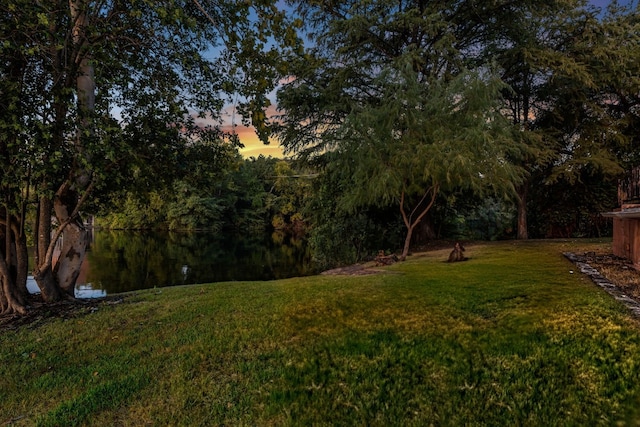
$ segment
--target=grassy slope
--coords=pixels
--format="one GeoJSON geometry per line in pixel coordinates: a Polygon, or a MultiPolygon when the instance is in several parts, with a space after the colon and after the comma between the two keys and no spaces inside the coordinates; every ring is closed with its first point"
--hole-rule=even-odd
{"type": "Polygon", "coordinates": [[[560,255],[572,244],[543,242],[503,243],[467,247],[468,263],[444,264],[448,251],[419,254],[388,268],[389,274],[354,277],[319,276],[262,283],[229,283],[145,291],[128,297],[124,304],[109,306],[85,317],[0,334],[0,425],[13,419],[15,425],[427,425],[611,425],[618,421],[634,424],[640,419],[640,327],[624,309],[582,275],[568,273],[574,267],[560,255]]]}

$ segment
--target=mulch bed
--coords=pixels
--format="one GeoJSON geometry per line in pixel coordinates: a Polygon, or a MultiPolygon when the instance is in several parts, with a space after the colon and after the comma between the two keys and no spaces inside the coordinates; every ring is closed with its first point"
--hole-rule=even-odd
{"type": "Polygon", "coordinates": [[[583,254],[568,253],[564,253],[564,256],[576,265],[580,272],[590,277],[593,282],[607,292],[615,299],[621,302],[631,311],[633,315],[640,318],[640,272],[636,270],[628,260],[609,254],[597,254],[593,252],[581,253],[583,254]]]}

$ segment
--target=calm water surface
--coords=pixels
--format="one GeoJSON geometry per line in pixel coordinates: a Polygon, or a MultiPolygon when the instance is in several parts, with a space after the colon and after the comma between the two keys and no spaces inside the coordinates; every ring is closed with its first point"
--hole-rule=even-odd
{"type": "Polygon", "coordinates": [[[76,289],[76,297],[95,297],[135,290],[178,285],[227,281],[269,280],[305,276],[317,273],[312,261],[310,252],[304,239],[277,233],[266,235],[236,236],[225,236],[209,233],[171,233],[94,230],[91,247],[84,264],[76,289]]]}

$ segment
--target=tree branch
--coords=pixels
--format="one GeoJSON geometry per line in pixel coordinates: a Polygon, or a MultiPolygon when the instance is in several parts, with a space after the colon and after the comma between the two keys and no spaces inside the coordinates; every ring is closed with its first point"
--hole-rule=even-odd
{"type": "Polygon", "coordinates": [[[431,199],[429,203],[415,221],[412,225],[412,227],[415,227],[429,211],[435,202],[435,200],[439,190],[439,184],[435,184],[425,193],[425,197],[430,191],[432,192],[431,197],[431,199]]]}

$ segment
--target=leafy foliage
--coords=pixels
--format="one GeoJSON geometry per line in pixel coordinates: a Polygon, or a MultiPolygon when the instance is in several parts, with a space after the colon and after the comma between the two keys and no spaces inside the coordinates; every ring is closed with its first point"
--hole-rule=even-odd
{"type": "Polygon", "coordinates": [[[341,209],[350,214],[368,206],[399,206],[407,232],[402,257],[407,255],[413,230],[432,207],[440,191],[453,192],[468,189],[481,192],[497,191],[504,194],[523,177],[518,168],[511,165],[509,157],[520,149],[501,114],[498,92],[505,88],[495,77],[487,58],[476,57],[480,46],[489,39],[492,30],[490,18],[500,7],[496,4],[477,7],[469,2],[404,2],[400,4],[381,0],[372,2],[344,2],[339,5],[301,2],[298,6],[318,47],[302,60],[304,65],[294,70],[299,73],[278,92],[278,103],[287,110],[278,129],[283,146],[303,158],[312,158],[333,149],[339,155],[331,159],[341,165],[330,170],[344,169],[345,182],[334,193],[341,209]]]}
{"type": "Polygon", "coordinates": [[[528,237],[526,217],[527,208],[545,202],[544,199],[528,201],[527,197],[533,195],[543,173],[542,184],[547,185],[559,180],[579,190],[581,177],[588,173],[607,179],[615,179],[635,156],[629,144],[635,138],[628,125],[637,121],[632,107],[636,102],[624,94],[637,92],[638,82],[633,78],[623,77],[636,68],[638,47],[637,28],[637,13],[630,8],[610,7],[607,12],[574,1],[533,2],[524,2],[508,10],[506,19],[499,17],[496,21],[496,36],[487,47],[487,54],[493,55],[501,70],[502,79],[512,87],[505,95],[509,117],[520,130],[520,137],[528,148],[511,159],[530,172],[530,180],[518,187],[519,211],[518,237],[528,237]]]}
{"type": "Polygon", "coordinates": [[[518,170],[509,165],[506,155],[512,144],[509,131],[499,112],[499,99],[497,90],[501,87],[497,80],[486,82],[474,75],[463,74],[449,82],[422,83],[412,70],[408,67],[382,74],[379,86],[386,89],[378,105],[357,109],[345,119],[344,137],[338,150],[343,167],[348,168],[354,178],[342,202],[347,209],[363,204],[385,204],[398,201],[401,195],[421,197],[426,188],[436,186],[445,191],[461,189],[477,191],[506,190],[518,177],[518,170]]]}
{"type": "Polygon", "coordinates": [[[348,212],[341,208],[339,196],[345,191],[344,186],[351,184],[349,170],[342,167],[337,153],[330,153],[322,159],[328,163],[322,167],[324,171],[313,181],[312,192],[313,196],[309,200],[305,210],[312,225],[310,229],[310,242],[314,258],[322,268],[328,269],[335,266],[352,264],[369,258],[380,250],[393,251],[401,241],[400,231],[402,226],[398,217],[396,209],[380,208],[373,206],[364,206],[353,212],[348,212]]]}
{"type": "Polygon", "coordinates": [[[561,178],[551,184],[543,184],[535,185],[532,193],[532,199],[538,202],[530,207],[532,236],[540,238],[573,237],[591,237],[610,236],[612,232],[612,224],[600,215],[610,210],[617,204],[617,181],[609,179],[602,173],[587,170],[583,171],[580,178],[573,183],[566,178],[561,178]]]}
{"type": "MultiPolygon", "coordinates": [[[[34,275],[46,300],[61,299],[61,291],[71,294],[87,246],[79,210],[103,205],[115,193],[127,200],[126,209],[138,209],[159,180],[166,187],[173,185],[186,157],[196,156],[203,145],[208,155],[222,155],[238,138],[222,131],[223,108],[227,102],[238,100],[240,114],[261,129],[265,121],[260,111],[268,106],[265,96],[286,72],[285,55],[300,48],[295,29],[300,25],[272,2],[242,2],[183,0],[141,1],[111,1],[73,0],[66,3],[11,0],[0,4],[0,91],[7,104],[2,106],[0,129],[1,194],[12,196],[3,201],[2,222],[8,230],[14,222],[23,230],[26,206],[38,206],[34,275]],[[129,197],[122,188],[132,179],[148,188],[141,188],[142,197],[129,197]],[[65,234],[63,252],[53,264],[53,249],[60,234],[65,234]],[[85,204],[95,190],[98,198],[93,205],[85,204]],[[50,221],[53,213],[57,218],[55,224],[50,221]]],[[[197,226],[214,219],[210,216],[194,221],[199,215],[219,216],[219,202],[201,194],[186,195],[182,205],[171,208],[175,226],[197,226]]],[[[26,266],[0,266],[0,277],[5,284],[0,292],[0,311],[23,311],[24,302],[16,302],[25,286],[26,266]],[[20,269],[20,275],[12,278],[11,269],[20,269]],[[7,295],[4,289],[21,289],[7,295]]],[[[132,219],[135,225],[157,220],[156,206],[132,219]]],[[[212,172],[203,161],[189,164],[210,183],[212,172]]],[[[7,242],[23,241],[22,231],[7,233],[7,242]]],[[[6,261],[15,258],[4,249],[6,261]]]]}
{"type": "Polygon", "coordinates": [[[233,146],[218,144],[207,146],[201,144],[197,146],[187,146],[185,152],[180,155],[182,167],[177,174],[154,183],[148,181],[146,175],[141,175],[140,180],[131,181],[107,203],[103,204],[98,219],[100,225],[110,228],[139,229],[206,230],[220,231],[225,230],[262,232],[266,230],[277,229],[302,233],[306,231],[304,208],[309,189],[308,176],[305,171],[296,169],[287,161],[262,156],[243,160],[233,146]]]}
{"type": "MultiPolygon", "coordinates": [[[[411,238],[411,228],[439,201],[454,201],[456,194],[476,192],[481,199],[491,195],[496,205],[485,210],[504,217],[504,231],[509,230],[507,208],[518,209],[516,236],[528,237],[527,213],[538,215],[537,207],[545,203],[544,190],[559,184],[566,192],[581,191],[581,180],[605,179],[610,182],[638,158],[632,144],[637,134],[637,83],[638,11],[614,4],[604,12],[581,1],[463,2],[396,2],[378,0],[364,3],[353,1],[336,3],[295,2],[315,45],[294,66],[295,74],[278,93],[278,103],[285,110],[276,129],[283,145],[301,159],[313,159],[335,150],[339,155],[331,159],[341,166],[325,170],[343,181],[333,192],[344,212],[358,217],[367,206],[387,207],[400,203],[408,233],[403,254],[411,238]]],[[[576,224],[594,213],[595,205],[571,220],[576,224]]],[[[611,209],[613,205],[597,202],[597,208],[611,209]]]]}
{"type": "Polygon", "coordinates": [[[491,241],[515,237],[514,236],[515,215],[513,207],[513,203],[500,198],[490,197],[486,198],[470,198],[471,203],[457,203],[453,204],[452,210],[449,214],[450,219],[447,223],[449,236],[457,239],[474,240],[486,240],[491,241]]]}

